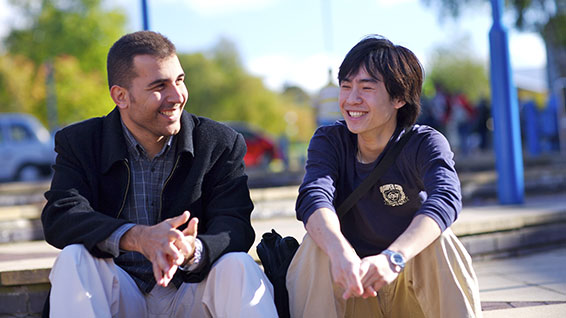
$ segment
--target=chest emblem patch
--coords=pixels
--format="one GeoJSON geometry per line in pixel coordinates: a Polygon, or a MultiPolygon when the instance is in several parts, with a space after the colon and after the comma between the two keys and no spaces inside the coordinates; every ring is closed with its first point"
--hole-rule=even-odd
{"type": "Polygon", "coordinates": [[[409,201],[408,197],[405,194],[402,187],[397,184],[387,184],[380,187],[380,190],[382,194],[384,199],[384,203],[389,206],[400,206],[404,204],[409,201]]]}

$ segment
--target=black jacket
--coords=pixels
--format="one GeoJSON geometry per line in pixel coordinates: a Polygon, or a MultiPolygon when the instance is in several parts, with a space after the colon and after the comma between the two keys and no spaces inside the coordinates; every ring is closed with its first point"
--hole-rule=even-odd
{"type": "MultiPolygon", "coordinates": [[[[212,264],[225,253],[236,251],[247,252],[253,243],[255,235],[250,222],[250,216],[253,206],[249,193],[243,160],[246,150],[243,137],[224,125],[183,111],[174,167],[163,188],[159,221],[170,218],[189,210],[191,215],[199,218],[198,235],[206,250],[207,258],[200,260],[205,263],[198,272],[185,273],[179,270],[176,275],[181,275],[185,282],[199,282],[206,277],[212,264]]],[[[127,156],[126,142],[124,138],[118,110],[114,110],[105,117],[91,119],[66,127],[55,135],[55,148],[57,155],[51,188],[45,195],[47,202],[41,217],[46,241],[52,245],[61,249],[70,244],[83,244],[95,257],[112,257],[95,246],[127,221],[119,218],[130,186],[130,171],[127,156]]]]}

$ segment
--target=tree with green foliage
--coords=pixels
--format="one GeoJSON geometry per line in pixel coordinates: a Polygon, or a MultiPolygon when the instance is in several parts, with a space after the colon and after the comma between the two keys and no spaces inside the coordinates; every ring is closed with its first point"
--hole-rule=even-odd
{"type": "Polygon", "coordinates": [[[58,115],[64,124],[72,123],[92,117],[105,115],[111,111],[115,105],[109,94],[106,78],[99,72],[85,72],[81,70],[79,59],[73,56],[62,56],[55,59],[55,71],[56,91],[58,110],[58,115]]]}
{"type": "MultiPolygon", "coordinates": [[[[505,0],[506,8],[514,17],[516,27],[520,30],[537,32],[542,38],[546,46],[547,54],[547,64],[549,84],[549,88],[553,89],[553,83],[559,78],[566,77],[566,0],[505,0]]],[[[474,3],[485,2],[489,0],[421,0],[427,5],[440,7],[440,16],[449,15],[457,18],[463,9],[463,8],[474,3]]]]}
{"type": "Polygon", "coordinates": [[[112,43],[124,33],[126,18],[126,14],[117,9],[108,10],[103,8],[101,0],[34,0],[10,0],[11,5],[15,7],[25,22],[23,27],[12,29],[5,40],[6,49],[12,54],[22,55],[28,57],[38,66],[59,56],[68,55],[76,57],[79,61],[82,71],[97,71],[105,73],[106,55],[112,43]]]}
{"type": "Polygon", "coordinates": [[[299,105],[305,105],[310,107],[312,104],[312,100],[308,93],[300,87],[295,85],[284,84],[283,90],[282,94],[288,98],[289,98],[299,105]]]}
{"type": "MultiPolygon", "coordinates": [[[[46,102],[51,96],[45,82],[51,65],[53,66],[54,94],[60,126],[90,117],[104,115],[114,107],[108,93],[105,75],[106,54],[112,43],[124,34],[125,15],[117,10],[103,9],[101,0],[25,0],[17,1],[11,0],[12,5],[19,9],[27,22],[23,27],[12,30],[4,41],[9,55],[0,58],[0,96],[0,101],[8,101],[0,106],[0,111],[16,110],[32,113],[46,123],[48,116],[46,102]],[[22,66],[22,72],[11,66],[13,61],[22,66]],[[25,98],[30,90],[34,90],[33,98],[25,98]],[[7,83],[16,78],[21,80],[16,83],[7,83]]],[[[292,100],[266,88],[260,78],[248,74],[242,64],[235,45],[226,39],[222,39],[207,53],[178,54],[187,75],[186,79],[189,92],[189,100],[186,107],[190,112],[222,121],[245,121],[260,127],[275,135],[286,133],[292,140],[308,140],[314,129],[314,119],[311,111],[307,108],[299,106],[292,100]]]]}
{"type": "MultiPolygon", "coordinates": [[[[33,65],[33,73],[38,73],[37,77],[30,77],[30,87],[26,87],[20,92],[2,85],[0,96],[11,102],[0,105],[0,110],[5,111],[9,109],[32,113],[45,122],[48,116],[46,106],[49,93],[45,88],[50,69],[54,69],[53,76],[55,81],[54,96],[57,104],[58,126],[63,125],[95,115],[104,115],[113,105],[108,93],[105,76],[106,55],[111,44],[124,33],[126,18],[124,13],[116,9],[109,10],[103,8],[101,0],[76,0],[72,1],[62,0],[10,0],[10,4],[17,10],[24,20],[24,24],[11,30],[3,42],[8,54],[5,59],[18,59],[18,65],[33,65]],[[35,98],[30,100],[19,98],[18,94],[36,90],[35,98]]],[[[17,77],[18,70],[0,68],[0,78],[12,79],[17,77]]]]}
{"type": "Polygon", "coordinates": [[[37,71],[33,62],[23,56],[15,56],[6,54],[0,56],[0,112],[19,112],[32,113],[44,103],[45,95],[45,88],[44,81],[45,75],[42,71],[37,71]]]}
{"type": "Polygon", "coordinates": [[[260,78],[248,74],[242,64],[234,44],[226,39],[221,39],[209,53],[178,54],[186,74],[186,84],[189,91],[189,100],[185,109],[193,113],[221,121],[241,121],[250,123],[276,135],[287,133],[289,123],[284,119],[288,112],[295,112],[301,119],[296,121],[296,129],[290,138],[304,140],[310,138],[314,128],[314,117],[306,110],[298,105],[294,101],[266,88],[260,78]]]}
{"type": "Polygon", "coordinates": [[[475,103],[481,99],[489,96],[490,90],[486,66],[486,62],[478,58],[471,47],[469,38],[462,38],[446,44],[436,47],[430,57],[426,74],[425,87],[432,87],[436,84],[439,84],[451,94],[462,93],[471,101],[475,103]]]}

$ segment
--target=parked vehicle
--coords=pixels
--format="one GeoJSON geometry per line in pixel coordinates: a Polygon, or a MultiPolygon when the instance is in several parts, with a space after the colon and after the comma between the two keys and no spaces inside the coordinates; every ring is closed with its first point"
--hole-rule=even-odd
{"type": "Polygon", "coordinates": [[[51,166],[54,162],[55,158],[54,145],[53,138],[49,132],[36,118],[29,114],[11,113],[1,113],[0,118],[0,180],[5,181],[35,181],[48,178],[51,174],[51,166]]]}
{"type": "Polygon", "coordinates": [[[247,152],[244,158],[245,163],[247,168],[267,168],[273,159],[281,159],[281,155],[275,142],[268,136],[260,130],[252,127],[248,124],[243,122],[226,122],[226,124],[241,134],[242,134],[245,140],[247,148],[247,152]]]}

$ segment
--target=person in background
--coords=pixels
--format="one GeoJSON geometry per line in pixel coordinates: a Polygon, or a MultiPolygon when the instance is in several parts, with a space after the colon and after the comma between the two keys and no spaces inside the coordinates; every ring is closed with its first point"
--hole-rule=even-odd
{"type": "Polygon", "coordinates": [[[189,93],[184,82],[186,76],[176,54],[175,46],[163,35],[148,30],[124,35],[110,49],[107,60],[108,81],[111,96],[116,106],[108,115],[74,124],[59,131],[55,138],[56,161],[50,190],[45,194],[47,201],[41,216],[47,243],[62,249],[50,273],[52,287],[46,312],[56,317],[276,317],[272,286],[259,267],[247,253],[254,241],[255,234],[250,222],[252,207],[243,160],[246,149],[243,137],[223,124],[184,112],[189,93]]]}
{"type": "Polygon", "coordinates": [[[374,34],[362,40],[351,49],[341,64],[338,77],[340,88],[339,104],[344,120],[318,128],[310,142],[305,174],[296,203],[297,218],[305,224],[307,232],[288,269],[287,278],[291,317],[481,317],[478,283],[469,255],[450,228],[461,210],[460,183],[454,167],[453,154],[445,137],[437,131],[427,126],[413,125],[419,113],[423,72],[421,64],[411,51],[374,34]],[[384,155],[403,135],[408,128],[415,131],[390,168],[342,219],[337,216],[335,209],[368,176],[384,155]]]}

